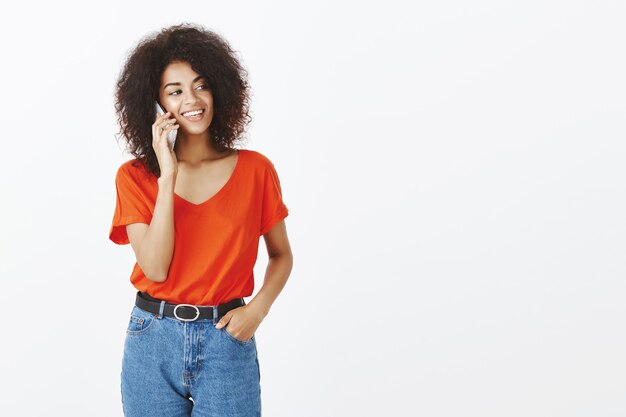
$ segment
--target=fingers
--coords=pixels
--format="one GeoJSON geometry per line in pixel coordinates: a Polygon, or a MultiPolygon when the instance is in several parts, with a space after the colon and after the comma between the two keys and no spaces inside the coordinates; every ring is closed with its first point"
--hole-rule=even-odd
{"type": "Polygon", "coordinates": [[[161,127],[161,133],[163,133],[167,130],[171,130],[176,129],[180,126],[174,122],[175,123],[168,123],[164,125],[166,126],[161,127]]]}
{"type": "Polygon", "coordinates": [[[176,122],[176,119],[173,117],[166,117],[169,116],[170,112],[165,113],[167,114],[158,117],[153,125],[154,126],[162,127],[165,124],[172,124],[176,122]]]}
{"type": "Polygon", "coordinates": [[[215,326],[218,329],[220,329],[227,324],[232,316],[231,311],[229,311],[221,318],[215,326]]]}
{"type": "Polygon", "coordinates": [[[168,111],[163,115],[159,115],[152,126],[154,142],[159,141],[159,142],[172,130],[180,128],[176,119],[172,117],[167,117],[172,114],[168,111]]]}
{"type": "Polygon", "coordinates": [[[171,115],[171,112],[169,111],[164,114],[161,114],[157,112],[156,115],[157,116],[155,120],[155,122],[158,122],[160,118],[161,119],[162,119],[171,115]]]}
{"type": "Polygon", "coordinates": [[[157,116],[158,116],[153,124],[153,127],[161,127],[161,129],[164,124],[172,124],[176,122],[176,119],[173,117],[167,117],[171,115],[169,111],[163,115],[159,115],[157,112],[157,116]]]}

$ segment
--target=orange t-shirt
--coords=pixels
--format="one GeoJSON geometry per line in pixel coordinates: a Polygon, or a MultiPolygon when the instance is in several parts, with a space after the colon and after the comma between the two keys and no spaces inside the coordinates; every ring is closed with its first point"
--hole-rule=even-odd
{"type": "MultiPolygon", "coordinates": [[[[154,297],[174,303],[185,303],[197,305],[219,305],[233,299],[252,295],[254,284],[253,268],[257,259],[259,238],[288,215],[288,209],[283,201],[280,182],[273,163],[258,151],[239,149],[236,166],[227,183],[210,199],[198,205],[191,203],[174,193],[174,222],[175,234],[174,251],[166,281],[159,283],[148,279],[136,262],[130,277],[131,283],[139,290],[146,292],[154,297]]],[[[126,228],[127,224],[140,222],[150,224],[155,207],[158,190],[158,178],[135,158],[122,164],[118,170],[115,179],[117,198],[109,239],[117,244],[129,244],[126,228]]]]}

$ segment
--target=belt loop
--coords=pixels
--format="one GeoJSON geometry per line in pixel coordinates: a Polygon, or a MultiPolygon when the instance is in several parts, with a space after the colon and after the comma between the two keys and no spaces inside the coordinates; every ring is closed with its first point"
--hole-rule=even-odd
{"type": "Polygon", "coordinates": [[[162,300],[160,304],[160,308],[158,318],[161,319],[163,318],[163,313],[166,301],[164,300],[162,300]]]}
{"type": "Polygon", "coordinates": [[[213,324],[216,324],[218,321],[218,306],[212,306],[213,310],[213,324]]]}

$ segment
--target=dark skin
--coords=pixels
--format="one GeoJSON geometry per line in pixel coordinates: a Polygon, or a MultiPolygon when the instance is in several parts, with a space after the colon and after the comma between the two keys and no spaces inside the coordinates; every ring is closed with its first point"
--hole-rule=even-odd
{"type": "Polygon", "coordinates": [[[269,261],[266,271],[263,285],[254,298],[247,304],[227,312],[215,326],[219,329],[226,325],[226,330],[234,337],[244,342],[251,338],[262,321],[269,312],[271,306],[282,290],[291,272],[293,264],[293,258],[284,220],[282,220],[263,236],[268,252],[269,261]]]}
{"type": "MultiPolygon", "coordinates": [[[[200,202],[205,200],[226,182],[234,165],[228,166],[223,159],[226,155],[220,154],[213,148],[208,129],[213,115],[213,97],[202,78],[185,62],[172,62],[163,72],[159,94],[159,101],[169,113],[164,117],[169,118],[167,123],[179,123],[175,148],[172,152],[164,146],[159,161],[162,170],[176,178],[177,193],[186,197],[189,201],[200,202]],[[200,174],[204,171],[213,173],[212,177],[219,179],[217,183],[201,187],[204,191],[204,195],[194,195],[193,188],[188,184],[198,184],[197,178],[208,176],[200,174]],[[181,113],[195,109],[203,109],[206,113],[199,122],[191,123],[181,113]]],[[[262,321],[267,315],[272,305],[284,287],[292,269],[293,258],[284,219],[263,235],[269,259],[262,287],[249,303],[226,313],[216,325],[219,330],[225,326],[225,330],[238,340],[247,341],[253,336],[262,321]]]]}

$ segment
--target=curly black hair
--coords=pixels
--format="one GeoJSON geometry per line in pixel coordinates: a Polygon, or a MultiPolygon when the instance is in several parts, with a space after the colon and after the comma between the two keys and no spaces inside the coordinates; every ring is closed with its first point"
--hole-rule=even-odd
{"type": "Polygon", "coordinates": [[[204,77],[213,96],[214,115],[209,128],[210,137],[218,152],[234,149],[234,145],[244,132],[247,124],[252,120],[249,114],[250,94],[250,87],[247,80],[247,72],[236,57],[236,53],[225,39],[216,33],[196,24],[187,22],[164,28],[143,38],[131,52],[121,72],[116,85],[115,96],[115,109],[122,134],[126,139],[130,153],[143,164],[156,176],[161,177],[157,158],[152,145],[152,127],[155,117],[154,103],[158,98],[161,76],[171,62],[188,62],[193,70],[204,77]]]}

